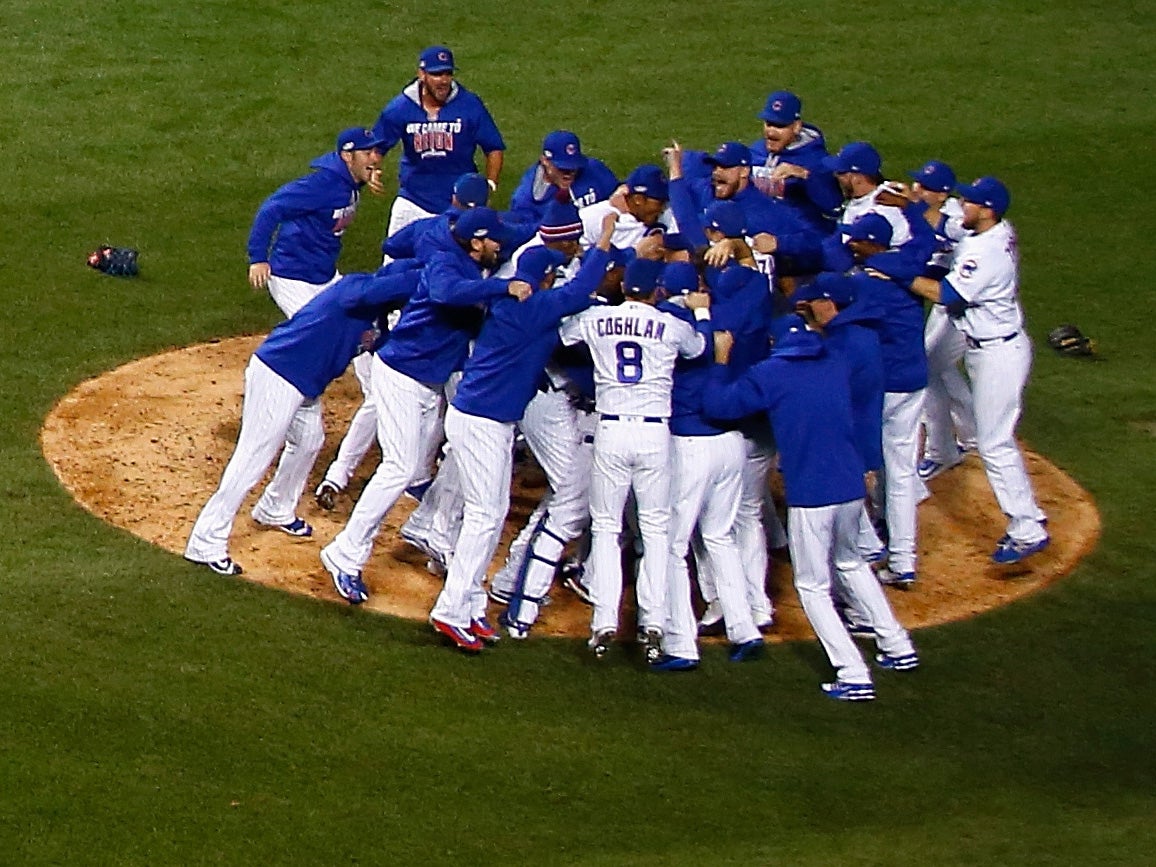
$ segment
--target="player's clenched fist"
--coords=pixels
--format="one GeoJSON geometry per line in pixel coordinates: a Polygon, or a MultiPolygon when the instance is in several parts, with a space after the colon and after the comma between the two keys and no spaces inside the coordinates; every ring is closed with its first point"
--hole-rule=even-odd
{"type": "Polygon", "coordinates": [[[533,291],[531,285],[521,280],[511,280],[508,285],[507,292],[520,301],[524,301],[530,297],[533,291]]]}

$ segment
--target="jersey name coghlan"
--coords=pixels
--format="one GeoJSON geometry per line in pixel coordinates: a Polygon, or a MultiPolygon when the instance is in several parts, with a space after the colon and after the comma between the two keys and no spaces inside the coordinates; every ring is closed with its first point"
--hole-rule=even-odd
{"type": "Polygon", "coordinates": [[[658,340],[662,340],[665,330],[665,323],[648,319],[643,320],[633,317],[615,317],[597,320],[597,333],[598,337],[613,336],[630,336],[658,340]]]}
{"type": "Polygon", "coordinates": [[[406,124],[406,134],[411,136],[413,150],[420,154],[422,158],[444,156],[454,148],[454,137],[462,132],[462,121],[458,119],[453,121],[432,121],[406,124]]]}

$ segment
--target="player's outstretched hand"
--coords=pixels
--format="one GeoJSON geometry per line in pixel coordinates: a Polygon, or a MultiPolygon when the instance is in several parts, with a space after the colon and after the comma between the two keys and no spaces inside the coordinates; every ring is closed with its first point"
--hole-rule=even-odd
{"type": "Polygon", "coordinates": [[[714,332],[714,355],[716,363],[723,364],[729,363],[730,356],[734,343],[733,335],[730,331],[722,330],[714,332]]]}
{"type": "Polygon", "coordinates": [[[508,293],[520,301],[526,301],[532,294],[532,288],[529,283],[521,280],[511,280],[508,284],[508,293]]]}
{"type": "Polygon", "coordinates": [[[260,262],[249,265],[248,279],[251,286],[255,289],[262,290],[266,288],[271,271],[269,263],[265,262],[260,262]]]}
{"type": "Polygon", "coordinates": [[[672,180],[681,179],[682,175],[682,165],[683,149],[680,143],[676,140],[672,140],[669,146],[663,149],[662,153],[667,167],[669,179],[672,180]]]}

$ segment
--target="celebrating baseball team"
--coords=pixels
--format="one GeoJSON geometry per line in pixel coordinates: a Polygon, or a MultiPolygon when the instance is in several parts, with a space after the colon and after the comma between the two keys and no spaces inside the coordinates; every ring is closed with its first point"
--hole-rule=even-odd
{"type": "Polygon", "coordinates": [[[227,544],[238,510],[279,454],[276,470],[252,510],[252,520],[301,538],[314,531],[296,512],[324,440],[320,395],[351,363],[365,397],[314,495],[323,510],[344,504],[351,477],[376,442],[382,457],[339,533],[318,552],[339,596],[355,606],[370,598],[362,573],[387,514],[404,494],[421,501],[400,532],[445,580],[429,623],[456,648],[475,655],[501,638],[528,639],[556,581],[591,606],[589,652],[602,658],[617,646],[624,586],[634,586],[638,641],[653,672],[691,671],[700,665],[699,635],[724,631],[735,663],[758,658],[775,614],[767,587],[770,558],[786,548],[802,606],[835,672],[822,692],[842,702],[875,699],[872,671],[852,636],[873,637],[876,668],[914,670],[920,659],[882,587],[917,588],[917,505],[930,494],[925,483],[976,451],[1008,525],[990,557],[997,564],[1016,564],[1048,547],[1047,519],[1037,504],[1015,434],[1033,354],[1018,297],[1016,234],[1006,217],[1011,194],[994,176],[959,184],[950,166],[935,159],[909,173],[910,183],[885,180],[879,151],[861,140],[830,153],[821,131],[803,120],[801,98],[787,90],[770,93],[760,113],[763,134],[750,146],[731,140],[704,154],[671,141],[658,164],[638,165],[621,178],[566,129],[549,132],[501,214],[486,205],[501,179],[505,143],[484,102],[457,81],[452,50],[435,45],[420,52],[416,77],[384,108],[373,127],[345,129],[305,176],[279,187],[258,209],[248,240],[250,284],[268,292],[285,315],[248,361],[239,439],[221,480],[192,527],[184,556],[222,576],[242,573],[227,544]],[[382,195],[381,160],[400,144],[399,177],[379,271],[344,275],[337,269],[344,231],[355,216],[363,187],[382,195]],[[526,451],[541,468],[549,486],[495,575],[487,578],[508,512],[512,479],[526,451]],[[772,470],[781,474],[787,512],[783,527],[767,482],[772,470]]]}

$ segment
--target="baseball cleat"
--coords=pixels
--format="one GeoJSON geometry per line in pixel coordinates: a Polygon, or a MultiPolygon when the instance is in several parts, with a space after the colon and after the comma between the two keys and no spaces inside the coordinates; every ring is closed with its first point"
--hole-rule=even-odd
{"type": "Polygon", "coordinates": [[[954,460],[946,461],[942,461],[926,458],[920,461],[917,467],[917,474],[920,479],[924,481],[929,481],[961,464],[963,459],[961,453],[957,452],[954,460]]]}
{"type": "Polygon", "coordinates": [[[702,616],[699,620],[697,626],[697,632],[701,635],[713,635],[720,634],[724,630],[722,607],[718,600],[716,599],[709,602],[702,616]]]}
{"type": "Polygon", "coordinates": [[[313,527],[297,516],[293,521],[285,524],[277,525],[278,529],[294,537],[303,538],[311,537],[313,533],[313,527]]]}
{"type": "Polygon", "coordinates": [[[475,637],[487,643],[494,644],[500,640],[500,633],[484,616],[479,618],[474,618],[471,622],[469,630],[475,637]]]}
{"type": "Polygon", "coordinates": [[[732,644],[729,653],[729,659],[733,662],[741,662],[755,660],[761,656],[765,647],[765,641],[761,638],[756,638],[748,641],[736,644],[732,644]]]}
{"type": "Polygon", "coordinates": [[[661,630],[655,627],[646,627],[639,630],[637,637],[638,643],[643,645],[645,657],[648,663],[654,663],[662,654],[661,644],[662,642],[662,634],[661,630]]]}
{"type": "Polygon", "coordinates": [[[588,642],[588,646],[596,657],[600,659],[606,655],[616,635],[615,629],[604,629],[595,633],[588,642]]]}
{"type": "Polygon", "coordinates": [[[756,627],[760,632],[764,634],[771,631],[774,626],[774,610],[752,609],[752,617],[756,627]]]}
{"type": "Polygon", "coordinates": [[[896,572],[888,567],[884,567],[876,572],[876,576],[879,583],[885,586],[890,586],[905,590],[910,589],[916,581],[916,574],[914,571],[904,572],[896,572]]]}
{"type": "Polygon", "coordinates": [[[420,503],[432,484],[432,478],[409,486],[405,489],[404,493],[412,499],[420,503]]]}
{"type": "Polygon", "coordinates": [[[441,556],[426,539],[403,527],[398,533],[406,543],[416,548],[431,559],[443,560],[441,556]]]}
{"type": "Polygon", "coordinates": [[[897,671],[904,671],[914,669],[919,666],[919,659],[917,653],[913,652],[908,654],[890,655],[883,653],[876,654],[875,661],[880,668],[897,671]]]}
{"type": "Polygon", "coordinates": [[[318,506],[322,509],[328,511],[334,510],[336,506],[336,498],[341,492],[341,488],[331,481],[324,480],[313,493],[318,506]]]}
{"type": "Polygon", "coordinates": [[[508,605],[512,600],[513,596],[512,592],[506,589],[497,587],[491,583],[487,591],[487,594],[491,600],[503,605],[508,605]]]}
{"type": "Polygon", "coordinates": [[[699,664],[699,660],[666,654],[662,654],[655,660],[649,663],[650,670],[658,672],[677,672],[690,671],[698,668],[699,664]]]}
{"type": "Polygon", "coordinates": [[[876,698],[873,683],[850,683],[837,680],[833,682],[820,684],[822,691],[830,698],[835,700],[853,702],[870,701],[876,698]]]}
{"type": "Polygon", "coordinates": [[[532,624],[527,623],[515,620],[511,618],[508,611],[503,611],[498,618],[499,625],[505,628],[509,637],[515,640],[525,640],[529,636],[532,624]]]}
{"type": "Polygon", "coordinates": [[[1021,542],[1008,537],[1001,541],[991,556],[993,562],[1000,565],[1008,565],[1017,563],[1030,556],[1046,549],[1050,544],[1050,536],[1046,536],[1035,542],[1021,542]]]}
{"type": "Polygon", "coordinates": [[[326,569],[330,572],[335,589],[339,596],[354,606],[368,601],[369,595],[360,573],[346,573],[337,566],[328,554],[326,550],[322,549],[319,556],[326,569]]]}
{"type": "Polygon", "coordinates": [[[889,550],[886,546],[865,555],[864,559],[873,570],[877,570],[885,567],[890,554],[889,550]]]}
{"type": "Polygon", "coordinates": [[[187,558],[189,562],[206,567],[217,574],[225,576],[233,576],[243,574],[243,570],[240,564],[226,556],[225,558],[214,561],[200,561],[187,558]]]}
{"type": "Polygon", "coordinates": [[[476,654],[481,652],[483,648],[483,641],[469,630],[448,623],[437,618],[431,617],[429,622],[439,634],[449,639],[458,649],[470,654],[476,654]]]}
{"type": "Polygon", "coordinates": [[[562,586],[576,595],[582,603],[591,606],[593,605],[593,600],[586,585],[583,580],[585,571],[582,562],[568,558],[559,569],[559,576],[562,586]]]}

